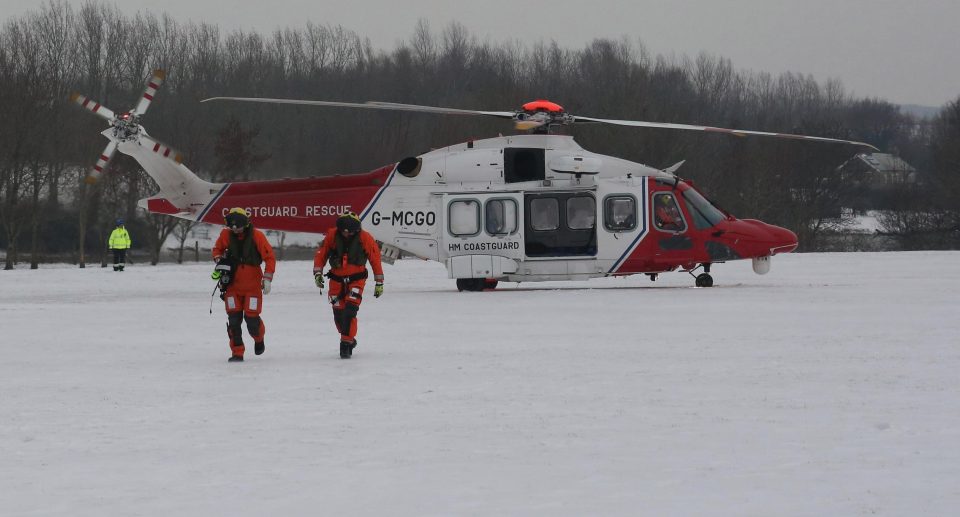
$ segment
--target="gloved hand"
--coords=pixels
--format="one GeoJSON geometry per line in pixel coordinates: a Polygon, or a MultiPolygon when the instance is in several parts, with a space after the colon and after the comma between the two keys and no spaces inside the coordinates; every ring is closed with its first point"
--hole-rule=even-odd
{"type": "Polygon", "coordinates": [[[262,291],[264,295],[269,294],[271,289],[271,280],[267,279],[263,279],[262,282],[262,291]]]}
{"type": "Polygon", "coordinates": [[[223,262],[218,259],[218,263],[216,265],[214,270],[211,275],[211,279],[215,280],[219,280],[224,279],[224,275],[228,275],[227,276],[224,281],[229,281],[229,275],[231,268],[229,264],[223,262]]]}
{"type": "Polygon", "coordinates": [[[322,273],[316,273],[314,276],[316,286],[322,290],[324,287],[324,281],[322,273]]]}
{"type": "Polygon", "coordinates": [[[379,282],[375,284],[374,294],[375,298],[379,298],[383,293],[384,289],[384,284],[381,282],[379,282]]]}

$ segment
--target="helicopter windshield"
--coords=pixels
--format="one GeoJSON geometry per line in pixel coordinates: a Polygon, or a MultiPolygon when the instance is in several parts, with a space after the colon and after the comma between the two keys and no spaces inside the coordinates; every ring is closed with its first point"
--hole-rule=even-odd
{"type": "Polygon", "coordinates": [[[697,229],[705,229],[713,226],[727,218],[727,215],[698,192],[696,189],[691,187],[683,191],[682,194],[688,205],[689,210],[693,216],[694,224],[697,229]]]}

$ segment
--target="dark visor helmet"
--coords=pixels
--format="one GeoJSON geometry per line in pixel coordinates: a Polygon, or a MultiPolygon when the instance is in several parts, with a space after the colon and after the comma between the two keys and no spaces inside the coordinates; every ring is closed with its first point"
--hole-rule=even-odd
{"type": "Polygon", "coordinates": [[[230,228],[235,229],[239,229],[246,228],[249,224],[249,217],[247,212],[242,208],[232,208],[225,217],[225,225],[230,228]]]}
{"type": "Polygon", "coordinates": [[[358,233],[361,229],[361,222],[357,215],[351,212],[341,215],[336,222],[336,227],[338,232],[342,232],[346,230],[352,233],[358,233]]]}

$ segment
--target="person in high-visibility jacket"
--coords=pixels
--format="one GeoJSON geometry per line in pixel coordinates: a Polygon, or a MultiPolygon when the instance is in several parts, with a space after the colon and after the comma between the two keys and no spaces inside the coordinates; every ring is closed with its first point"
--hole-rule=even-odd
{"type": "Polygon", "coordinates": [[[113,254],[113,271],[124,271],[125,263],[125,258],[127,250],[131,247],[132,242],[129,234],[124,225],[124,219],[116,219],[116,226],[111,233],[108,240],[108,246],[113,254]]]}
{"type": "Polygon", "coordinates": [[[331,280],[328,297],[333,309],[334,322],[340,334],[340,358],[345,359],[352,357],[353,350],[357,345],[357,316],[368,273],[366,266],[368,260],[373,270],[375,283],[374,296],[378,299],[383,293],[383,283],[384,279],[379,248],[373,236],[362,229],[360,219],[354,213],[347,213],[337,219],[336,226],[328,230],[322,243],[315,255],[313,272],[316,286],[322,290],[324,286],[324,266],[329,261],[330,269],[326,276],[331,280]]]}
{"type": "Polygon", "coordinates": [[[219,281],[228,319],[227,330],[231,352],[230,362],[242,362],[245,350],[242,334],[242,322],[246,322],[247,329],[254,342],[255,355],[261,355],[265,350],[265,326],[260,316],[263,304],[263,295],[269,294],[276,265],[274,251],[263,232],[254,228],[250,222],[248,213],[242,208],[232,208],[224,218],[227,228],[223,229],[212,250],[213,259],[217,262],[212,278],[219,281]],[[262,263],[266,269],[261,270],[262,263]]]}

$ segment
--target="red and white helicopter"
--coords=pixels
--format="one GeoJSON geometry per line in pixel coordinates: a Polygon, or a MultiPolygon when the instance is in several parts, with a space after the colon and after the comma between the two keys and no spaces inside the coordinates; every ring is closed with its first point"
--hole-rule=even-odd
{"type": "Polygon", "coordinates": [[[74,93],[73,100],[111,123],[102,134],[110,141],[88,180],[99,175],[116,150],[133,157],[160,187],[160,193],[139,202],[149,212],[220,225],[230,207],[246,207],[258,228],[323,234],[341,214],[352,210],[380,243],[387,263],[403,255],[443,262],[460,290],[479,290],[495,287],[498,280],[516,282],[570,280],[646,273],[653,280],[660,273],[679,270],[692,274],[698,287],[712,287],[711,264],[750,258],[756,274],[768,273],[772,256],[796,249],[798,237],[789,230],[752,219],[738,219],[716,206],[689,183],[673,174],[680,164],[664,170],[585,150],[570,137],[549,132],[556,126],[585,122],[798,139],[873,147],[863,143],[836,139],[699,126],[572,116],[555,103],[541,100],[530,102],[517,111],[479,111],[379,102],[358,103],[258,98],[216,97],[204,101],[236,101],[485,116],[511,119],[524,134],[470,141],[412,156],[369,172],[342,176],[210,184],[198,177],[182,163],[179,153],[149,136],[139,122],[165,75],[157,70],[135,109],[118,116],[87,98],[74,93]]]}

